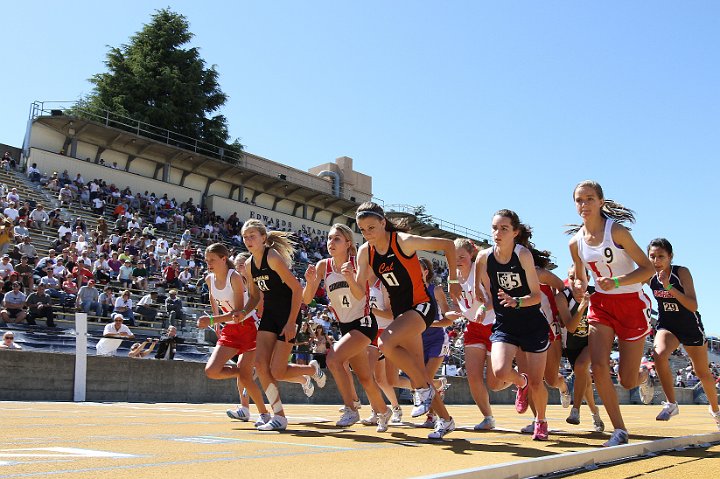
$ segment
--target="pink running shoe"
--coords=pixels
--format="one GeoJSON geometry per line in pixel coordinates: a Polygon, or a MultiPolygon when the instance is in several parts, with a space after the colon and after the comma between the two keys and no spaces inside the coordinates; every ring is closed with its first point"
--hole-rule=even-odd
{"type": "Polygon", "coordinates": [[[533,440],[543,441],[548,439],[548,425],[547,421],[536,421],[535,423],[533,436],[532,437],[533,440]]]}
{"type": "Polygon", "coordinates": [[[516,410],[519,414],[525,413],[528,408],[529,404],[528,398],[529,390],[529,382],[527,374],[521,372],[521,375],[526,379],[526,384],[523,388],[518,387],[516,394],[515,404],[516,410]]]}

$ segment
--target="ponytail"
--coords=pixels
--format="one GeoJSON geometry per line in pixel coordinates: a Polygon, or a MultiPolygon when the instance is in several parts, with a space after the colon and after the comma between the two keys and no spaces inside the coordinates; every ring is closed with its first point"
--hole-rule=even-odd
{"type": "Polygon", "coordinates": [[[494,214],[494,216],[501,216],[510,219],[513,230],[518,231],[518,234],[515,238],[515,244],[519,244],[531,250],[535,247],[530,240],[532,237],[532,228],[520,222],[519,216],[514,211],[507,209],[501,209],[494,214]]]}
{"type": "MultiPolygon", "coordinates": [[[[621,224],[630,230],[626,223],[635,223],[635,218],[634,211],[615,201],[610,199],[605,199],[601,185],[595,181],[589,180],[585,180],[576,185],[573,191],[573,197],[578,188],[583,187],[592,188],[597,194],[599,199],[604,201],[603,205],[601,208],[600,213],[603,218],[610,219],[617,223],[621,224]]],[[[571,235],[576,234],[583,225],[569,224],[565,233],[571,235]]]]}
{"type": "Polygon", "coordinates": [[[229,251],[225,245],[221,243],[214,243],[206,248],[206,253],[212,253],[220,257],[225,257],[225,262],[228,269],[233,269],[234,265],[229,257],[229,251]]]}

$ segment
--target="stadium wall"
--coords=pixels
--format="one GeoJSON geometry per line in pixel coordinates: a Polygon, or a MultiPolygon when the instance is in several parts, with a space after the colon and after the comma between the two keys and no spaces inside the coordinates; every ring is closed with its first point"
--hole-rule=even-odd
{"type": "MultiPolygon", "coordinates": [[[[44,173],[49,174],[54,171],[62,172],[65,168],[73,179],[78,172],[82,174],[84,179],[88,181],[92,178],[100,178],[109,183],[113,183],[121,189],[128,185],[134,193],[145,191],[153,192],[159,196],[167,193],[170,198],[174,197],[179,202],[183,202],[190,198],[198,205],[203,192],[197,190],[160,181],[152,178],[152,172],[148,175],[142,167],[136,171],[127,172],[123,170],[115,169],[82,160],[31,147],[28,161],[31,165],[34,162],[38,164],[38,168],[44,173]]],[[[138,161],[134,161],[131,165],[134,171],[138,161]]]]}
{"type": "MultiPolygon", "coordinates": [[[[204,363],[115,357],[87,356],[87,401],[142,402],[236,403],[239,397],[234,380],[217,381],[205,378],[204,363]]],[[[75,355],[27,351],[0,351],[0,400],[25,401],[73,401],[75,355]]],[[[330,376],[324,389],[316,388],[315,394],[309,401],[297,384],[280,383],[281,396],[286,403],[342,404],[342,400],[330,376]]],[[[466,378],[462,377],[449,377],[450,388],[446,392],[445,403],[450,404],[473,404],[466,378]]],[[[494,404],[514,404],[514,391],[509,388],[499,392],[491,392],[490,400],[494,404]]],[[[692,389],[675,388],[679,404],[693,404],[692,389]]],[[[621,404],[629,404],[631,400],[629,391],[617,386],[617,391],[621,404]]],[[[557,389],[550,389],[549,394],[549,404],[560,404],[557,389]]],[[[365,404],[369,403],[357,381],[356,388],[365,404]]]]}

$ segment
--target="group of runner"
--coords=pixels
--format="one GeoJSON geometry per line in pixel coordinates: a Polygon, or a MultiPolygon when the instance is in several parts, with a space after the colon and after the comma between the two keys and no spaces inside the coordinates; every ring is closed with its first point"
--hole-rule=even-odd
{"type": "Polygon", "coordinates": [[[619,383],[627,389],[639,386],[643,402],[649,403],[654,396],[647,368],[640,366],[646,337],[650,332],[651,303],[641,288],[648,282],[658,303],[659,314],[653,354],[658,375],[667,399],[657,420],[667,420],[678,413],[668,357],[682,343],[708,396],[712,416],[720,429],[720,416],[692,279],[688,268],[672,265],[672,246],[665,238],[651,241],[646,255],[621,223],[635,220],[632,211],[605,198],[600,184],[586,180],[577,185],[572,194],[582,223],[570,231],[573,266],[564,280],[547,270],[549,253],[534,248],[531,231],[512,210],[501,209],[492,216],[493,247],[480,250],[468,239],[451,240],[413,235],[403,226],[386,217],[382,207],[369,201],[357,207],[356,224],[366,241],[357,251],[351,228],[335,223],[327,236],[328,258],[306,268],[304,289],[292,272],[293,243],[288,232],[267,231],[262,221],[247,220],[241,233],[249,254],[230,261],[228,249],[218,242],[205,250],[212,312],[198,319],[198,328],[223,325],[217,345],[205,369],[209,378],[236,378],[242,405],[227,412],[234,419],[249,421],[249,398],[256,404],[260,416],[255,425],[261,431],[285,430],[287,423],[277,381],[299,382],[308,395],[325,384],[326,376],[315,360],[304,366],[288,362],[301,321],[300,304],[310,301],[322,280],[342,335],[326,358],[344,405],[338,426],[347,427],[360,421],[360,401],[351,376],[351,369],[364,389],[373,412],[361,422],[383,432],[403,417],[394,390],[395,386],[413,390],[413,418],[426,415],[431,439],[441,439],[456,426],[442,399],[447,382],[434,378],[449,347],[444,328],[462,317],[468,322],[465,334],[465,367],[471,394],[484,418],[474,429],[487,430],[496,428],[488,393],[516,385],[515,409],[521,414],[531,407],[535,420],[523,430],[539,441],[548,439],[546,384],[559,390],[563,406],[572,408],[566,422],[579,425],[582,400],[587,400],[596,432],[606,429],[593,399],[593,380],[614,429],[605,446],[624,444],[629,440],[611,375],[609,360],[615,338],[619,345],[619,383]],[[449,307],[444,291],[432,281],[432,263],[418,257],[418,251],[442,251],[448,263],[448,291],[455,309],[449,307]],[[575,375],[573,394],[558,369],[563,354],[569,360],[575,375]],[[269,405],[268,409],[253,376],[257,375],[269,405]],[[588,286],[588,270],[595,286],[588,286]],[[227,362],[238,355],[236,366],[227,362]]]}

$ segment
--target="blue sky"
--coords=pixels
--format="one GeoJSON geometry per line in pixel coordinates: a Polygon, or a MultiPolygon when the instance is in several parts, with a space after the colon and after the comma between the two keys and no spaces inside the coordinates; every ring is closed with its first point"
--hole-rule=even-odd
{"type": "MultiPolygon", "coordinates": [[[[482,231],[488,231],[493,211],[511,207],[534,229],[537,246],[552,250],[563,272],[570,262],[563,225],[578,221],[571,196],[574,185],[587,177],[601,182],[608,196],[636,210],[638,222],[632,232],[642,248],[654,237],[665,236],[675,245],[676,263],[688,266],[694,275],[701,312],[708,332],[720,333],[720,316],[712,307],[712,246],[720,233],[712,212],[720,137],[720,29],[720,4],[711,1],[667,2],[483,2],[477,1],[175,2],[168,6],[187,16],[204,60],[218,67],[221,87],[231,98],[222,111],[228,117],[232,136],[240,138],[249,151],[304,170],[344,155],[354,158],[356,169],[372,176],[374,194],[389,204],[426,205],[429,214],[482,231]]],[[[16,2],[5,5],[3,94],[0,142],[21,146],[30,102],[34,100],[73,100],[90,91],[89,76],[102,71],[107,45],[120,46],[167,2],[127,1],[121,5],[71,0],[67,2],[16,2]]]]}

